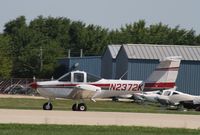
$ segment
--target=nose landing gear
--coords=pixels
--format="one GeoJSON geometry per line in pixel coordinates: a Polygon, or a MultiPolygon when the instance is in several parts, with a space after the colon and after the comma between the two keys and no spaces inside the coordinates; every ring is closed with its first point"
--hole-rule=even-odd
{"type": "Polygon", "coordinates": [[[43,109],[44,110],[52,110],[53,108],[53,104],[52,106],[51,102],[46,102],[45,104],[44,102],[43,109]]]}

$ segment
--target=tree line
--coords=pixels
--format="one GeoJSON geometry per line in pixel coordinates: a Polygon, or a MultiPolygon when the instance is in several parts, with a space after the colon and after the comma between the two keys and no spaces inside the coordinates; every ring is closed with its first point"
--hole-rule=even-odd
{"type": "Polygon", "coordinates": [[[99,26],[91,24],[87,25],[83,22],[79,21],[73,21],[68,18],[62,17],[47,17],[39,16],[27,24],[25,16],[20,16],[15,19],[8,22],[4,25],[4,31],[0,35],[0,78],[19,77],[25,77],[29,78],[34,76],[42,78],[50,78],[55,72],[58,67],[57,63],[57,59],[62,58],[67,56],[67,51],[70,49],[72,53],[72,56],[78,56],[80,49],[83,49],[84,55],[90,56],[93,55],[101,55],[104,51],[108,44],[124,44],[128,43],[137,44],[155,44],[188,45],[200,45],[200,35],[197,35],[193,29],[189,30],[184,29],[177,26],[174,28],[172,28],[167,25],[160,23],[147,26],[145,20],[140,20],[131,24],[128,24],[118,29],[110,30],[106,28],[99,26]]]}

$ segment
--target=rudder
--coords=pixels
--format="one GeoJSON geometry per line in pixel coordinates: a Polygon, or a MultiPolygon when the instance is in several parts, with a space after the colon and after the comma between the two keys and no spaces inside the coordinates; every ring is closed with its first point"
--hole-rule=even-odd
{"type": "Polygon", "coordinates": [[[167,89],[175,87],[175,82],[177,78],[178,74],[178,71],[180,66],[181,58],[180,56],[169,56],[171,57],[167,57],[162,61],[160,63],[152,73],[147,79],[145,82],[145,89],[152,90],[160,90],[167,89]]]}

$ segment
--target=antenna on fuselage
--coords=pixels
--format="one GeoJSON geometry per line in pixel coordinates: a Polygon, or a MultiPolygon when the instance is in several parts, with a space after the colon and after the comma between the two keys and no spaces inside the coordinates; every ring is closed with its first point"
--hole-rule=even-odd
{"type": "Polygon", "coordinates": [[[74,71],[75,70],[79,67],[79,63],[75,63],[71,68],[70,71],[74,71]]]}

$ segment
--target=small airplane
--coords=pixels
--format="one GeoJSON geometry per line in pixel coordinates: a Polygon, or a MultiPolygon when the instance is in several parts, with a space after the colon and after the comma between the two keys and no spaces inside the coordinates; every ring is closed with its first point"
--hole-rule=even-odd
{"type": "Polygon", "coordinates": [[[112,97],[137,93],[145,91],[152,91],[156,90],[173,88],[175,85],[175,81],[178,74],[178,70],[180,66],[181,56],[170,56],[172,57],[167,57],[163,60],[160,63],[152,73],[147,79],[146,81],[140,80],[124,80],[118,79],[120,80],[108,79],[101,79],[95,76],[90,74],[83,71],[72,71],[60,77],[59,79],[50,81],[36,82],[31,83],[30,86],[38,91],[40,95],[44,97],[50,99],[43,106],[43,110],[52,110],[53,108],[51,101],[54,99],[59,98],[72,99],[76,101],[72,106],[72,111],[86,111],[88,106],[84,103],[84,99],[90,99],[94,102],[96,98],[103,98],[112,97]]]}
{"type": "Polygon", "coordinates": [[[140,98],[138,99],[140,99],[144,102],[150,102],[157,103],[158,102],[157,97],[161,95],[162,93],[162,91],[158,90],[160,91],[153,91],[140,93],[136,93],[133,95],[140,98]]]}
{"type": "Polygon", "coordinates": [[[173,90],[164,90],[162,94],[159,96],[157,96],[157,100],[160,104],[170,106],[174,106],[179,107],[183,106],[184,108],[191,109],[197,109],[195,110],[200,111],[200,96],[196,96],[192,95],[177,91],[173,90]]]}
{"type": "Polygon", "coordinates": [[[140,93],[136,93],[135,95],[139,97],[142,97],[140,98],[144,101],[158,103],[158,99],[163,93],[163,91],[175,91],[176,89],[176,87],[173,88],[164,90],[153,91],[140,93]]]}

